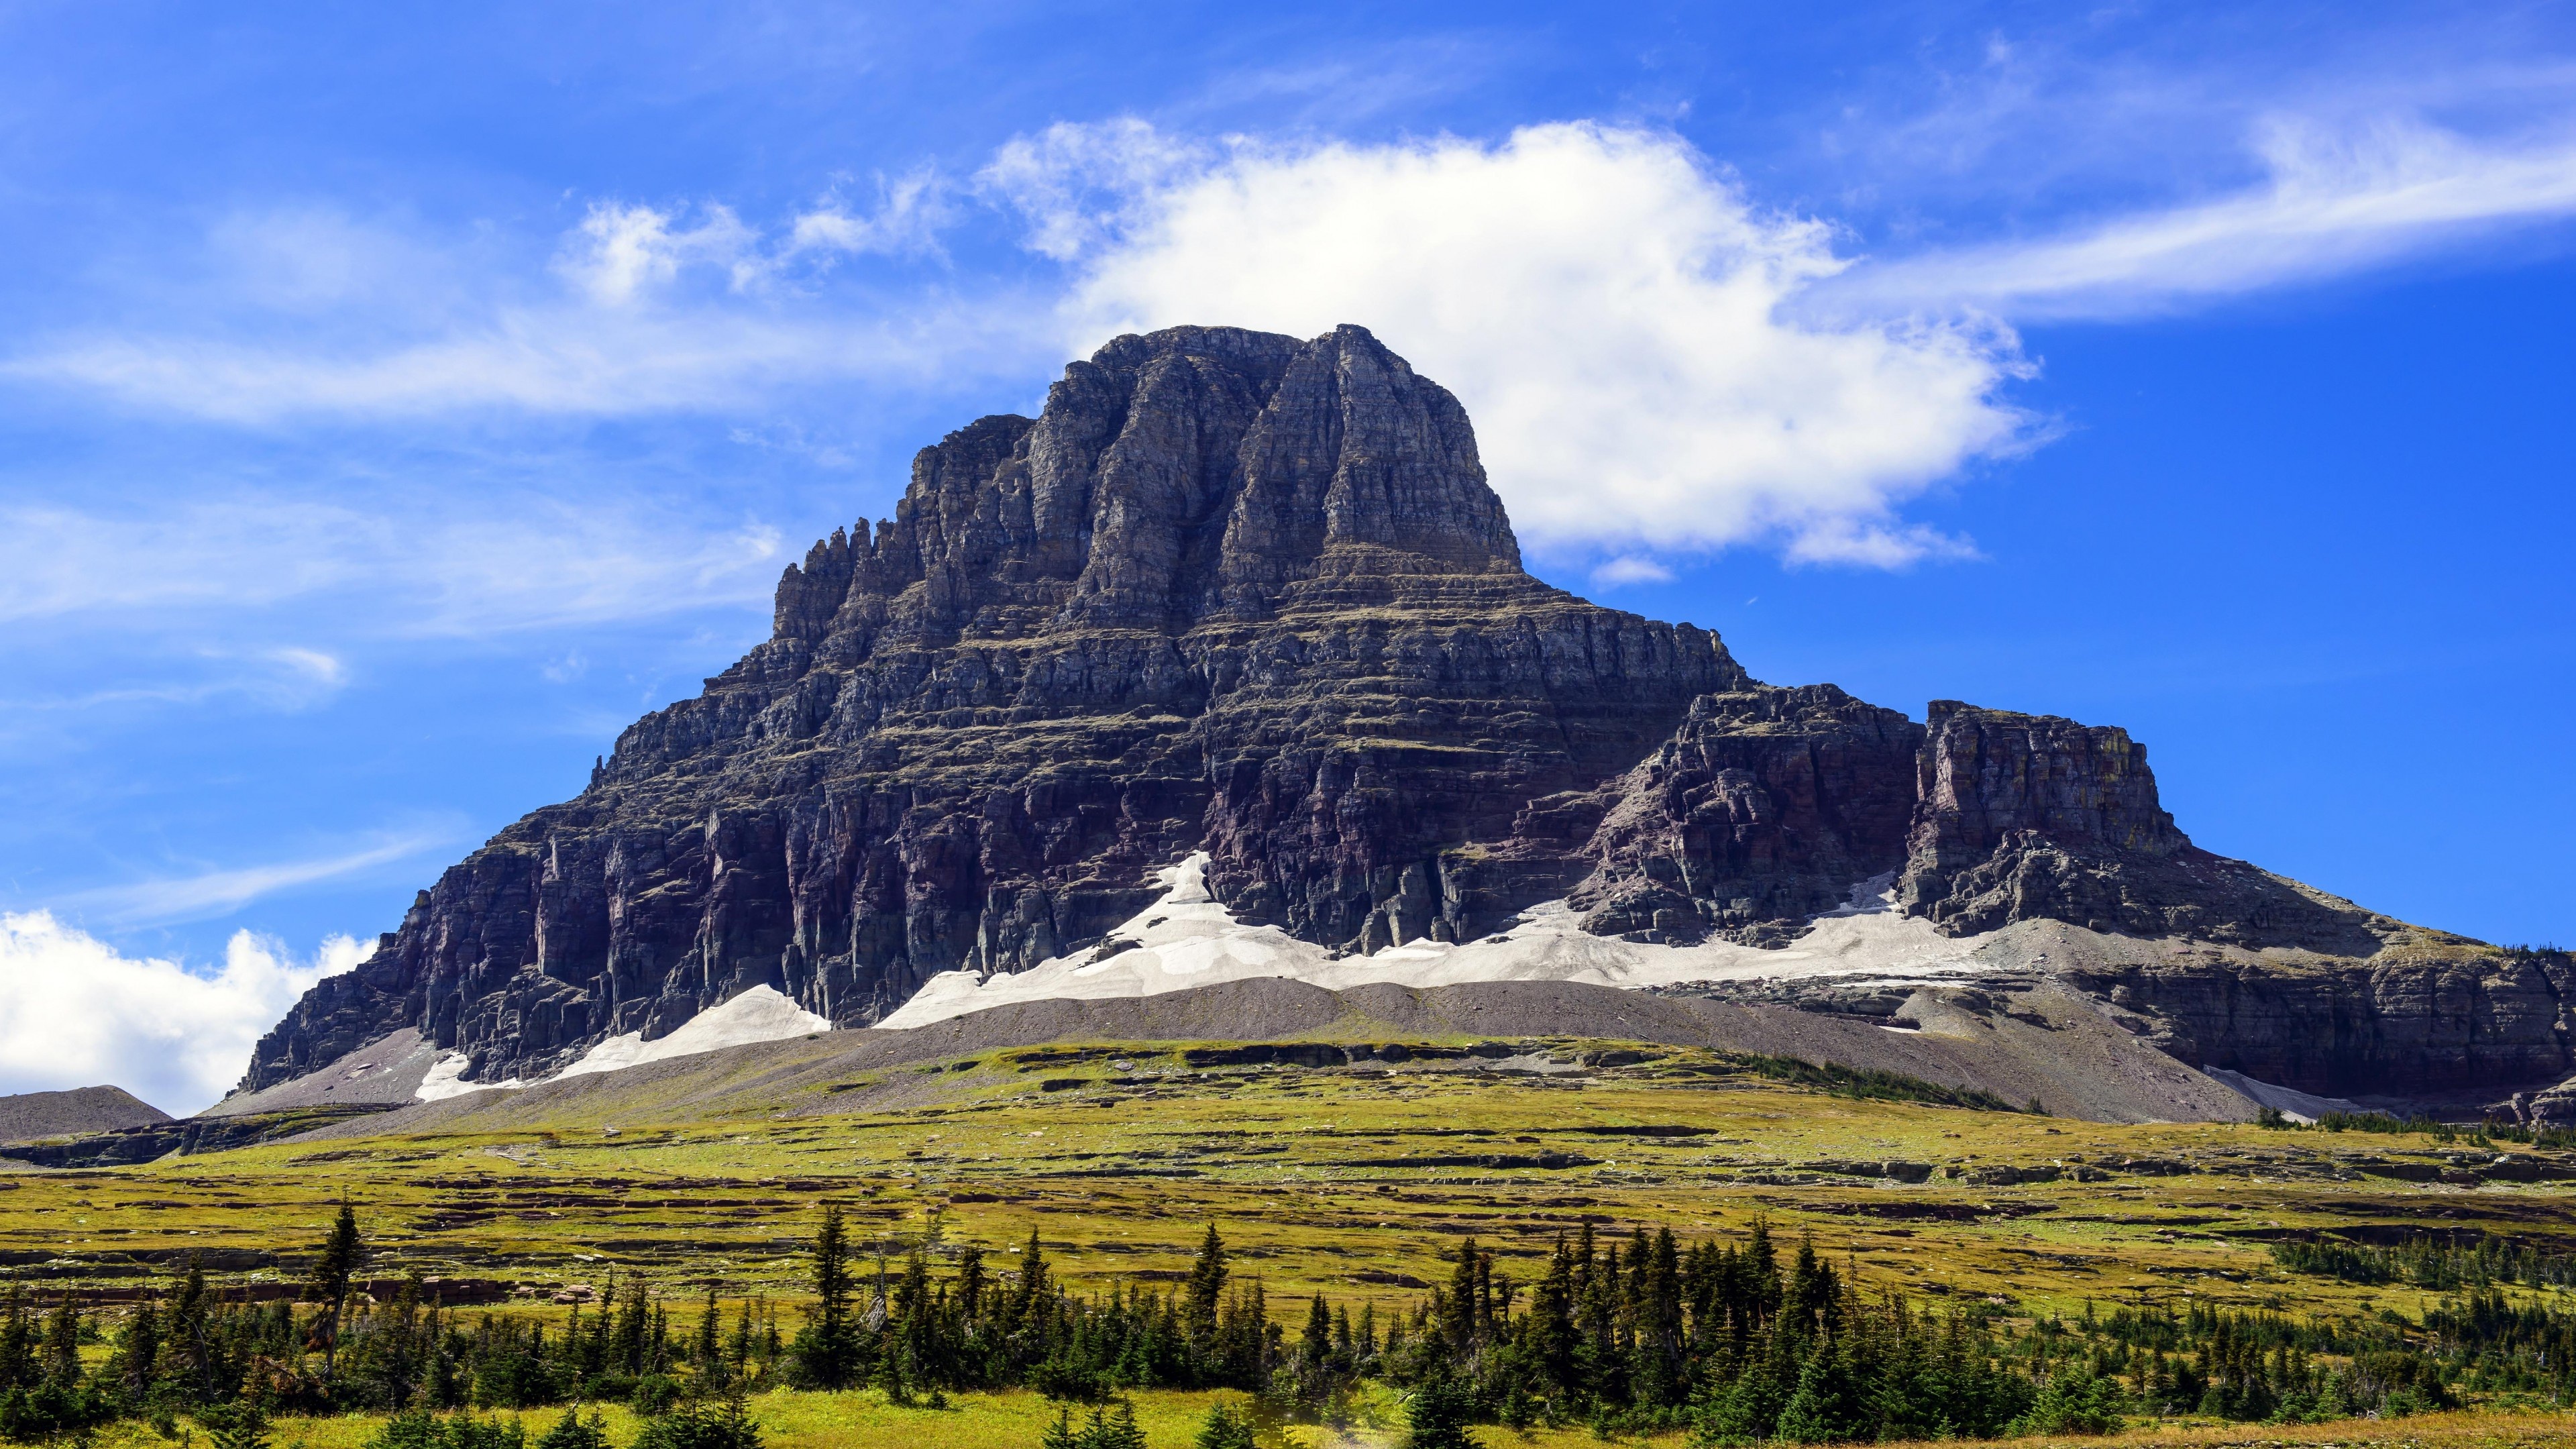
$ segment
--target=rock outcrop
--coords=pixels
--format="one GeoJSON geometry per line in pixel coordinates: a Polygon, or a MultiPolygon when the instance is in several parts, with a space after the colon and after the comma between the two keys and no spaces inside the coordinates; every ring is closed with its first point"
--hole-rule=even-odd
{"type": "MultiPolygon", "coordinates": [[[[2261,1080],[2326,1095],[2477,1109],[2510,1090],[2541,1087],[2576,1072],[2569,1035],[2576,1030],[2576,961],[2563,951],[2500,950],[2417,928],[2398,928],[2389,944],[2363,961],[2281,949],[2254,953],[2203,942],[2183,943],[2132,964],[2077,967],[2064,974],[2068,983],[2094,996],[2149,1042],[2186,1063],[2237,1070],[2261,1080]]],[[[2552,1120],[2576,1118],[2569,1109],[2552,1120]]]]}
{"type": "Polygon", "coordinates": [[[1993,930],[2023,919],[2053,919],[2140,937],[2187,937],[2254,946],[2286,946],[2344,955],[2370,955],[2399,924],[2191,844],[2160,805],[2144,747],[2116,727],[2087,727],[2065,719],[1980,709],[1953,701],[1934,701],[1918,766],[1914,820],[1898,894],[1901,905],[1959,935],[1993,930]]]}
{"type": "Polygon", "coordinates": [[[1156,897],[1155,871],[1203,849],[1207,890],[1236,916],[1342,952],[1481,937],[1537,903],[1567,897],[1591,932],[1656,943],[1788,944],[1818,915],[1874,892],[1956,938],[2058,922],[2094,944],[2045,968],[2169,1054],[2317,1092],[2518,1085],[2571,1072],[2566,958],[2528,959],[2401,923],[2194,846],[2160,805],[2144,749],[2120,730],[1935,701],[1924,725],[1824,685],[1782,689],[1755,682],[1711,633],[1598,607],[1530,577],[1459,403],[1357,327],[1308,341],[1213,327],[1122,337],[1067,370],[1038,417],[985,417],[921,452],[893,520],[834,532],[779,581],[772,637],[688,698],[630,726],[579,798],[531,813],[444,874],[356,971],[322,981],[258,1047],[241,1091],[274,1087],[404,1030],[426,1051],[467,1053],[465,1081],[543,1077],[614,1034],[660,1038],[701,1011],[764,984],[840,1026],[879,1022],[939,971],[1011,972],[1088,951],[1156,897]]]}
{"type": "Polygon", "coordinates": [[[1600,863],[1570,898],[1587,912],[1586,927],[1606,935],[1650,931],[1655,939],[1694,940],[1713,933],[1748,944],[1786,944],[1812,917],[1842,904],[1857,882],[1902,868],[1914,812],[1914,778],[1925,731],[1902,714],[1858,701],[1831,685],[1757,689],[1702,696],[1672,739],[1622,780],[1587,851],[1600,863]]]}
{"type": "Polygon", "coordinates": [[[1085,947],[1152,897],[1152,870],[1203,844],[1213,889],[1241,912],[1350,949],[1477,931],[1526,900],[1467,846],[1504,837],[1529,799],[1596,788],[1663,742],[1694,698],[1751,682],[1711,634],[1593,606],[1529,577],[1457,401],[1355,327],[1313,341],[1193,327],[1115,341],[1054,385],[1040,418],[984,418],[921,453],[893,521],[833,535],[781,580],[773,637],[690,698],[631,726],[581,798],[531,814],[444,875],[357,971],[324,982],[258,1047],[246,1090],[289,1079],[401,1026],[471,1056],[468,1080],[539,1075],[617,1032],[658,1037],[703,1008],[763,983],[843,1025],[874,1021],[942,969],[1012,970],[1085,947]]]}

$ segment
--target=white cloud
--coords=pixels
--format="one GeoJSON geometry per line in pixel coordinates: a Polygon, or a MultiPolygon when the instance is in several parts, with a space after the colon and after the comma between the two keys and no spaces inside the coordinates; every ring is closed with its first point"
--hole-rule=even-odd
{"type": "Polygon", "coordinates": [[[815,253],[920,255],[939,252],[939,233],[957,218],[942,177],[926,166],[894,179],[878,178],[879,203],[872,213],[860,214],[835,199],[795,218],[780,252],[786,259],[815,253]]]}
{"type": "Polygon", "coordinates": [[[2329,279],[2512,225],[2576,216],[2576,138],[2562,137],[2518,145],[2481,144],[2423,124],[2383,121],[2341,129],[2277,117],[2260,128],[2256,148],[2268,174],[2262,185],[2211,200],[2128,215],[2050,236],[1860,266],[1823,289],[1823,300],[1843,315],[1901,308],[1976,308],[2019,319],[2131,316],[2264,289],[2329,279]]]}
{"type": "Polygon", "coordinates": [[[792,315],[746,302],[641,306],[650,260],[602,264],[587,305],[512,306],[449,320],[424,337],[390,345],[325,338],[242,342],[219,336],[115,335],[72,340],[0,362],[0,376],[94,389],[137,403],[235,423],[266,425],[316,414],[401,418],[492,408],[607,416],[754,407],[770,389],[829,379],[873,378],[908,381],[1028,358],[1028,340],[1006,335],[1013,306],[1004,299],[968,307],[932,302],[884,315],[792,315]]]}
{"type": "Polygon", "coordinates": [[[1475,419],[1487,469],[1524,537],[1544,550],[1670,553],[1769,539],[1800,560],[1894,563],[1964,547],[1899,520],[1897,505],[1970,462],[2021,445],[2027,422],[1996,394],[2022,367],[2008,332],[1939,323],[1814,325],[1787,320],[1783,307],[1844,267],[1823,222],[1763,213],[1683,142],[1667,134],[1578,124],[1525,128],[1497,146],[1452,139],[1387,146],[1233,144],[1220,152],[1194,151],[1129,120],[1095,128],[1059,127],[1010,149],[983,180],[1031,214],[1033,248],[1078,264],[1065,319],[1077,351],[1118,332],[1202,321],[1313,335],[1356,321],[1459,395],[1475,419]]]}
{"type": "MultiPolygon", "coordinates": [[[[127,402],[268,428],[327,416],[383,421],[497,410],[579,416],[776,411],[797,388],[862,382],[900,391],[1033,376],[1119,330],[1214,320],[1308,335],[1359,321],[1461,396],[1476,419],[1492,480],[1534,548],[1587,562],[1764,543],[1794,561],[1895,565],[1972,550],[1904,515],[1910,498],[2045,435],[2004,396],[2028,368],[2004,319],[2124,314],[2345,272],[2509,222],[2576,213],[2576,141],[2473,142],[2420,124],[2271,125],[2261,144],[2269,181],[2251,190],[2010,244],[1860,262],[1828,221],[1763,211],[1718,167],[1667,132],[1580,123],[1529,127],[1495,143],[1447,138],[1381,145],[1180,137],[1133,118],[1056,126],[1003,144],[966,190],[923,168],[755,225],[721,203],[599,203],[547,244],[451,239],[304,210],[229,217],[210,235],[204,292],[137,294],[139,324],[35,338],[0,362],[0,378],[97,391],[127,402]],[[942,240],[976,199],[1017,212],[1026,249],[1065,264],[1055,281],[949,259],[942,240]],[[937,274],[857,270],[859,256],[937,260],[937,274]]],[[[489,526],[502,567],[477,580],[470,551],[447,555],[495,604],[464,607],[487,618],[523,601],[536,622],[649,602],[676,572],[757,593],[722,561],[767,555],[720,543],[704,570],[657,544],[534,553],[506,522],[489,526]]],[[[0,619],[47,591],[181,593],[227,573],[220,565],[166,579],[74,579],[39,556],[28,575],[0,567],[0,619]]],[[[328,550],[271,551],[227,581],[224,602],[310,592],[309,579],[352,572],[328,550]]],[[[42,550],[0,536],[0,561],[42,550]]]]}
{"type": "Polygon", "coordinates": [[[452,841],[452,834],[415,831],[390,837],[352,850],[300,860],[208,871],[188,876],[144,881],[78,892],[63,899],[66,905],[79,905],[121,924],[156,924],[223,916],[254,900],[287,889],[355,874],[373,867],[409,858],[452,841]]]}
{"type": "Polygon", "coordinates": [[[1631,555],[1614,558],[1592,570],[1591,581],[1595,588],[1612,588],[1626,585],[1669,582],[1675,576],[1671,569],[1646,557],[1631,555]]]}
{"type": "Polygon", "coordinates": [[[317,650],[289,647],[240,653],[211,649],[198,651],[195,663],[206,672],[136,684],[113,685],[70,696],[0,697],[0,719],[15,713],[52,714],[109,706],[145,704],[195,705],[227,697],[246,699],[265,710],[296,712],[327,701],[348,684],[348,667],[335,656],[317,650]]]}
{"type": "Polygon", "coordinates": [[[299,962],[278,942],[243,930],[231,936],[221,969],[205,974],[163,957],[127,957],[108,944],[41,912],[0,915],[0,1094],[115,1084],[174,1114],[188,1114],[216,1101],[239,1077],[257,1040],[316,980],[354,967],[366,951],[348,936],[329,937],[311,960],[299,962]]]}
{"type": "Polygon", "coordinates": [[[728,272],[737,287],[757,273],[757,236],[728,208],[717,204],[704,208],[704,218],[695,228],[675,229],[673,214],[649,206],[603,203],[591,207],[557,266],[598,302],[616,306],[632,303],[649,290],[674,280],[683,266],[695,263],[710,264],[728,272]]]}
{"type": "MultiPolygon", "coordinates": [[[[62,507],[0,508],[0,623],[122,613],[161,616],[176,608],[237,611],[342,592],[364,597],[369,628],[396,635],[476,635],[566,624],[655,617],[706,606],[758,602],[773,589],[782,543],[775,527],[751,522],[710,530],[700,518],[675,517],[636,503],[481,495],[463,509],[384,496],[379,512],[308,500],[247,496],[122,515],[62,507]]],[[[334,655],[288,646],[259,653],[251,677],[214,687],[283,690],[304,698],[344,683],[346,671],[334,655]]]]}
{"type": "Polygon", "coordinates": [[[992,162],[976,178],[982,188],[1021,210],[1030,220],[1029,248],[1059,261],[1075,261],[1129,227],[1138,200],[1202,176],[1217,152],[1197,142],[1167,135],[1140,119],[1129,117],[1096,123],[1058,123],[1034,136],[1016,137],[999,148],[992,162]]]}

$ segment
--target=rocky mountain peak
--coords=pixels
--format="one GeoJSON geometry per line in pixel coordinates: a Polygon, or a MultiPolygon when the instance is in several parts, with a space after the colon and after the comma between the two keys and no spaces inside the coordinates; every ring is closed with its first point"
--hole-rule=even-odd
{"type": "MultiPolygon", "coordinates": [[[[657,1041],[708,1009],[771,987],[798,1021],[881,1022],[939,972],[1069,971],[1158,897],[1157,873],[1202,852],[1204,890],[1246,930],[1274,925],[1334,958],[1419,942],[1474,943],[1561,899],[1588,932],[1646,946],[1789,946],[1823,913],[1884,908],[1961,937],[2042,921],[2088,930],[2097,963],[2244,950],[2377,963],[2389,941],[2441,961],[2476,945],[2415,930],[2193,845],[2161,807],[2144,748],[2119,729],[1935,700],[1922,724],[1826,684],[1781,688],[1755,681],[1710,633],[1597,606],[1529,576],[1457,400],[1355,326],[1312,339],[1198,326],[1118,338],[1066,369],[1037,418],[987,416],[920,451],[892,519],[834,531],[781,577],[771,637],[693,696],[637,720],[579,798],[530,813],[445,873],[357,970],[321,982],[258,1047],[245,1089],[282,1083],[406,1031],[447,1081],[536,1080],[616,1036],[657,1041]]],[[[2103,976],[2134,1003],[2166,999],[2162,976],[2103,976]]],[[[2210,1050],[2216,1028],[2193,1026],[2171,1050],[2210,1050]]],[[[2174,1011],[2220,999],[2192,984],[2174,1011]]]]}
{"type": "Polygon", "coordinates": [[[1286,585],[1334,572],[1520,572],[1520,556],[1501,503],[1487,484],[1464,409],[1358,326],[1307,341],[1237,329],[1190,327],[1116,339],[1065,371],[1038,418],[989,416],[921,451],[893,520],[831,536],[781,578],[776,614],[778,636],[812,641],[840,631],[930,639],[1073,626],[1183,627],[1208,616],[1265,617],[1286,585]]]}
{"type": "Polygon", "coordinates": [[[260,1048],[246,1086],[265,1087],[403,1026],[472,1059],[466,1080],[544,1073],[611,1034],[664,1035],[701,1010],[762,984],[843,1025],[878,1020],[940,970],[1010,971],[1087,947],[1152,896],[1155,869],[1206,848],[1210,889],[1247,916],[1350,949],[1478,931],[1561,880],[1556,858],[1522,873],[1478,864],[1530,798],[1595,789],[1655,748],[1699,695],[1751,684],[1712,634],[1597,607],[1529,577],[1458,401],[1355,326],[1313,339],[1197,326],[1117,339],[1065,371],[1038,417],[988,416],[921,450],[893,519],[836,531],[781,577],[772,636],[704,689],[630,726],[581,798],[531,813],[446,874],[358,971],[319,987],[260,1048]]]}

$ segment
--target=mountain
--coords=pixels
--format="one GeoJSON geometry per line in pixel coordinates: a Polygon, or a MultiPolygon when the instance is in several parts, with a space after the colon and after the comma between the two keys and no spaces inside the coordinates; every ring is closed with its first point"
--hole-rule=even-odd
{"type": "Polygon", "coordinates": [[[1798,958],[1805,1006],[1925,1029],[1889,1000],[1996,1001],[2045,983],[2176,1058],[2312,1091],[2476,1095],[2565,1079],[2576,969],[2562,952],[2512,952],[2398,922],[2193,845],[2160,805],[2144,747],[2116,729],[1934,701],[1923,724],[1825,685],[1779,688],[1754,680],[1711,632],[1599,607],[1530,577],[1458,401],[1355,326],[1310,341],[1217,327],[1122,337],[1065,371],[1038,418],[985,417],[921,452],[894,519],[833,533],[780,580],[772,637],[689,698],[631,725],[579,798],[531,813],[444,874],[356,971],[322,981],[259,1045],[239,1092],[267,1092],[361,1051],[444,1054],[430,1078],[458,1086],[545,1079],[627,1037],[644,1044],[766,987],[781,1031],[885,1022],[934,980],[966,1010],[1022,987],[1116,969],[1150,989],[1183,989],[1181,956],[1148,941],[1181,862],[1218,923],[1195,937],[1240,969],[1282,974],[1460,971],[1601,981],[1616,971],[1722,1000],[1770,989],[1765,962],[1798,958]],[[1821,918],[1859,945],[1814,967],[1821,918]]]}
{"type": "Polygon", "coordinates": [[[102,1085],[84,1088],[0,1096],[0,1143],[25,1142],[60,1136],[91,1134],[169,1122],[169,1116],[116,1086],[102,1085]]]}

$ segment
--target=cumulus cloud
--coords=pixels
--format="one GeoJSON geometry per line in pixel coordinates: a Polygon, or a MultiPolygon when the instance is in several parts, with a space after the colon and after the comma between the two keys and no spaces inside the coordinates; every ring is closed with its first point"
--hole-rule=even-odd
{"type": "Polygon", "coordinates": [[[1794,559],[1890,564],[1964,547],[1898,518],[1899,504],[1966,465],[2024,444],[2029,422],[1998,395],[2024,368],[2008,331],[1938,322],[1812,324],[1789,318],[1786,304],[1845,267],[1826,223],[1763,211],[1684,142],[1668,134],[1574,123],[1523,129],[1497,145],[1452,139],[1380,146],[1235,144],[1196,151],[1127,120],[1096,128],[1057,127],[1006,152],[982,180],[1031,216],[1030,246],[1078,268],[1063,315],[1077,351],[1118,332],[1209,321],[1310,335],[1358,321],[1461,397],[1476,421],[1487,470],[1523,535],[1543,550],[1638,553],[1775,541],[1794,559]]]}
{"type": "Polygon", "coordinates": [[[2514,145],[2483,143],[2416,122],[2386,119],[2340,128],[2287,117],[2260,125],[2254,142],[2266,179],[2246,190],[2171,208],[2137,212],[2056,234],[1861,266],[1821,289],[1821,303],[1843,315],[1911,308],[1978,309],[2019,319],[2120,318],[2274,287],[2319,281],[2392,261],[2499,227],[2576,216],[2576,139],[2560,137],[2514,145]]]}
{"type": "Polygon", "coordinates": [[[1028,248],[1067,263],[1082,258],[1131,228],[1139,200],[1202,177],[1219,153],[1205,144],[1164,133],[1142,119],[1127,117],[1096,123],[1058,123],[1033,136],[1016,137],[1003,145],[976,179],[981,189],[1017,208],[1029,219],[1028,248]]]}
{"type": "Polygon", "coordinates": [[[109,944],[42,912],[0,915],[0,1093],[69,1089],[98,1084],[119,1085],[166,1111],[183,1116],[213,1103],[238,1079],[258,1038],[317,980],[352,968],[365,954],[360,942],[346,936],[329,937],[311,959],[298,961],[280,942],[242,930],[230,938],[221,968],[203,972],[166,958],[125,956],[109,944]]]}

